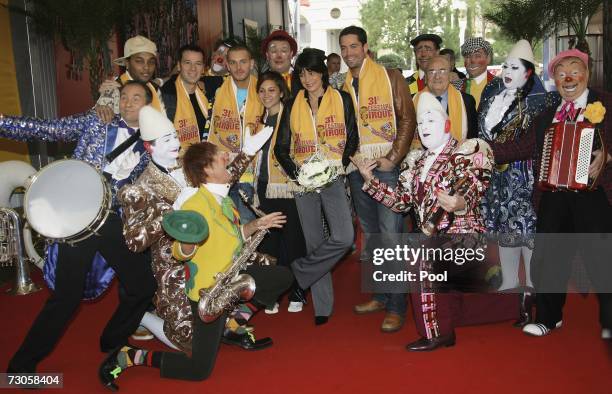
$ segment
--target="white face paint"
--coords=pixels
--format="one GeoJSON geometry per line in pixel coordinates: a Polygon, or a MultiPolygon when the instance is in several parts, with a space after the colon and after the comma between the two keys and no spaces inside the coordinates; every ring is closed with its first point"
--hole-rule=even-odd
{"type": "Polygon", "coordinates": [[[151,156],[154,162],[163,167],[168,169],[177,166],[177,159],[179,154],[180,142],[175,131],[161,137],[157,138],[151,146],[151,156]]]}
{"type": "Polygon", "coordinates": [[[503,82],[507,90],[514,90],[520,88],[524,86],[528,78],[527,70],[520,60],[517,58],[507,58],[505,62],[502,66],[502,74],[503,82]]]}
{"type": "Polygon", "coordinates": [[[450,133],[445,131],[446,119],[439,111],[427,110],[426,112],[417,116],[417,122],[419,135],[422,145],[428,150],[433,150],[447,143],[450,138],[450,133]]]}

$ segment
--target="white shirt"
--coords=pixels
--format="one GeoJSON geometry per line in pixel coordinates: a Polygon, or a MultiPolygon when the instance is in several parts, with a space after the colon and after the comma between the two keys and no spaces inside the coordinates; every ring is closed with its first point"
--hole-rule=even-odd
{"type": "Polygon", "coordinates": [[[423,80],[425,76],[425,72],[424,71],[419,69],[418,72],[419,79],[423,80]]]}
{"type": "Polygon", "coordinates": [[[488,132],[499,123],[510,106],[514,100],[516,95],[516,90],[509,90],[505,89],[505,90],[497,95],[494,99],[485,117],[485,128],[488,132]]]}
{"type": "MultiPolygon", "coordinates": [[[[129,155],[132,155],[132,152],[137,141],[117,157],[110,163],[106,165],[103,171],[109,174],[115,178],[115,175],[122,166],[123,163],[129,155]]],[[[127,140],[130,136],[128,129],[124,127],[118,127],[117,133],[114,144],[110,152],[116,148],[122,143],[127,140]]],[[[129,163],[132,170],[138,164],[138,160],[137,162],[129,163]]],[[[132,128],[137,132],[138,128],[132,128]]],[[[123,123],[127,124],[123,119],[122,117],[123,123]]],[[[128,170],[125,167],[124,170],[128,170]]],[[[115,179],[122,180],[117,178],[115,179]]]]}
{"type": "MultiPolygon", "coordinates": [[[[574,108],[577,110],[586,108],[587,104],[589,89],[587,88],[577,99],[573,101],[574,103],[574,108]]],[[[560,112],[562,107],[567,102],[564,98],[561,103],[557,108],[556,113],[560,112]]],[[[584,121],[584,116],[582,111],[577,118],[576,121],[584,121]]],[[[553,118],[553,123],[557,123],[557,117],[553,118]]]]}
{"type": "Polygon", "coordinates": [[[485,70],[482,74],[476,77],[472,78],[471,78],[475,83],[479,84],[485,79],[487,75],[487,71],[485,70]]]}
{"type": "Polygon", "coordinates": [[[430,151],[427,151],[427,156],[423,163],[421,170],[419,181],[424,182],[430,169],[436,160],[439,155],[444,149],[448,142],[447,140],[445,143],[438,147],[430,151]]]}
{"type": "MultiPolygon", "coordinates": [[[[230,186],[229,184],[222,184],[208,183],[203,185],[215,198],[215,199],[220,205],[223,199],[223,198],[227,196],[229,192],[230,186]]],[[[192,187],[186,187],[181,190],[179,195],[176,199],[173,205],[173,209],[180,210],[183,204],[192,196],[198,191],[198,188],[192,187]]]]}

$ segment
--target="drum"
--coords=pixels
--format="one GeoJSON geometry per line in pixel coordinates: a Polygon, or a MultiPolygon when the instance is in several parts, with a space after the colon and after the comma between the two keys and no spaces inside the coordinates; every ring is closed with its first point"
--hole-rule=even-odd
{"type": "Polygon", "coordinates": [[[40,234],[54,241],[60,242],[75,243],[83,240],[95,234],[98,229],[103,225],[110,211],[112,200],[110,187],[103,176],[91,165],[83,161],[72,159],[53,161],[31,177],[24,198],[24,210],[26,218],[32,228],[40,234]]]}

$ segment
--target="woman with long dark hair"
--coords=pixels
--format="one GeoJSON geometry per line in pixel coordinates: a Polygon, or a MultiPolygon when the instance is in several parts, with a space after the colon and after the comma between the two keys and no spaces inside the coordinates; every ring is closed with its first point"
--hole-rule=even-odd
{"type": "Polygon", "coordinates": [[[297,192],[295,199],[306,243],[307,255],[292,262],[292,269],[301,288],[311,288],[316,325],[325,324],[333,310],[333,292],[331,271],[335,265],[346,253],[352,245],[354,233],[349,205],[344,183],[344,170],[358,146],[358,137],[352,100],[349,94],[330,87],[324,51],[307,48],[297,58],[293,74],[295,96],[286,106],[282,115],[274,152],[285,172],[292,180],[297,178],[301,168],[307,165],[315,158],[322,158],[320,164],[339,175],[315,190],[293,181],[288,185],[297,192]],[[321,211],[329,227],[330,234],[327,240],[324,235],[321,211]]]}
{"type": "MultiPolygon", "coordinates": [[[[294,198],[294,192],[289,189],[290,180],[274,155],[274,149],[281,117],[284,107],[284,103],[290,99],[290,93],[284,78],[278,73],[271,70],[260,75],[256,87],[258,95],[264,106],[264,110],[261,119],[265,126],[273,127],[274,131],[272,136],[262,148],[257,166],[256,183],[256,190],[259,200],[261,209],[265,212],[283,212],[287,217],[287,221],[282,230],[272,229],[260,247],[260,251],[276,257],[279,265],[289,267],[292,262],[306,254],[304,238],[294,198]]],[[[289,295],[289,312],[300,312],[305,302],[304,291],[295,283],[289,295]]],[[[270,314],[278,312],[278,302],[271,308],[266,309],[266,313],[270,314]]]]}

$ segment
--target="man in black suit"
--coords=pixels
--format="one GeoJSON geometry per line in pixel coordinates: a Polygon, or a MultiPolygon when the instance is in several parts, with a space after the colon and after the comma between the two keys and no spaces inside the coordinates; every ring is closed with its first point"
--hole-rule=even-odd
{"type": "Polygon", "coordinates": [[[562,101],[552,104],[537,117],[523,137],[516,142],[492,144],[496,163],[502,164],[518,160],[534,159],[534,181],[539,180],[545,134],[557,123],[565,123],[567,127],[573,127],[573,123],[590,122],[589,126],[603,132],[603,141],[595,145],[588,173],[590,179],[595,179],[592,189],[577,192],[563,191],[542,191],[534,187],[534,203],[537,213],[536,233],[576,234],[572,236],[564,235],[562,240],[558,238],[537,238],[532,261],[532,275],[536,289],[536,323],[526,325],[522,330],[528,335],[543,336],[562,326],[562,312],[566,297],[566,288],[571,272],[572,262],[576,251],[580,251],[585,268],[599,301],[599,312],[602,339],[610,341],[612,326],[612,280],[610,258],[612,247],[606,233],[612,233],[612,155],[612,116],[603,110],[612,108],[612,101],[609,94],[586,88],[589,79],[588,56],[576,49],[560,52],[549,64],[549,74],[553,77],[562,101]]]}
{"type": "Polygon", "coordinates": [[[428,63],[426,71],[426,89],[435,96],[441,102],[442,106],[446,111],[451,121],[451,132],[454,138],[460,141],[469,138],[476,138],[478,133],[476,105],[474,99],[471,95],[458,91],[455,87],[450,84],[450,74],[452,71],[452,67],[446,56],[438,55],[431,58],[428,63]]]}

